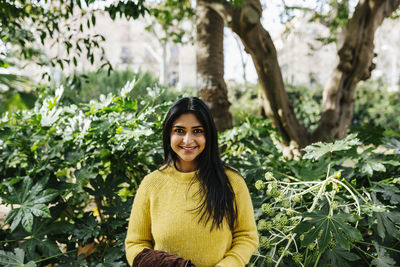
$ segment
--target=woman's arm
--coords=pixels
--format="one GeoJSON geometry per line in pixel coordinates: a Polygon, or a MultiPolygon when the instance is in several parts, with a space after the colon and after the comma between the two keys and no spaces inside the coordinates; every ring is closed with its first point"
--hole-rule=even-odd
{"type": "Polygon", "coordinates": [[[151,227],[150,204],[148,190],[148,186],[144,178],[136,193],[130,216],[126,239],[125,240],[125,245],[126,257],[130,265],[132,265],[134,258],[145,248],[153,249],[153,238],[151,232],[151,227]]]}
{"type": "Polygon", "coordinates": [[[237,221],[232,232],[232,244],[231,248],[224,256],[224,258],[216,265],[222,267],[242,267],[249,262],[251,256],[258,246],[258,234],[254,216],[253,207],[249,191],[243,178],[239,175],[235,173],[229,173],[229,175],[235,175],[230,180],[235,193],[238,217],[237,221]]]}

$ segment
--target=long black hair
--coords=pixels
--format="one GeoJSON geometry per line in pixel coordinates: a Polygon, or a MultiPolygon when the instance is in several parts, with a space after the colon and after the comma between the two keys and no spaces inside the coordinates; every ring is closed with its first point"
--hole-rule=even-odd
{"type": "Polygon", "coordinates": [[[200,181],[202,192],[202,201],[196,209],[200,216],[199,221],[200,223],[203,219],[206,225],[208,221],[212,220],[211,230],[215,227],[220,228],[225,216],[231,229],[233,229],[237,216],[237,210],[234,191],[225,172],[226,168],[232,169],[224,163],[220,158],[218,147],[218,136],[215,124],[209,109],[203,101],[196,97],[186,97],[179,100],[173,104],[166,116],[163,123],[163,144],[165,165],[169,166],[176,163],[177,157],[176,153],[172,149],[170,143],[170,138],[172,126],[175,120],[183,114],[191,113],[195,115],[204,128],[206,140],[205,148],[200,155],[196,158],[198,169],[196,173],[196,178],[200,181]]]}

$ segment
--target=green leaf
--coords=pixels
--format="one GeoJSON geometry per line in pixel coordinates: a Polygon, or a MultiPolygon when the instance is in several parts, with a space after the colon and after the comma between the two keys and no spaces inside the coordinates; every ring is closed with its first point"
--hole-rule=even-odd
{"type": "Polygon", "coordinates": [[[383,205],[376,197],[374,191],[371,195],[374,205],[378,207],[384,207],[379,209],[375,209],[373,213],[373,217],[377,220],[372,222],[375,224],[376,223],[378,235],[384,240],[386,236],[386,233],[391,236],[392,236],[400,241],[400,233],[396,226],[400,221],[400,212],[394,211],[390,211],[387,206],[383,205]]]}
{"type": "Polygon", "coordinates": [[[352,133],[356,133],[357,135],[360,139],[363,144],[367,145],[372,144],[376,146],[381,145],[383,142],[384,134],[385,130],[386,129],[381,126],[376,126],[369,124],[366,123],[361,126],[354,125],[349,127],[352,133]]]}
{"type": "Polygon", "coordinates": [[[386,170],[384,163],[388,163],[387,162],[381,159],[369,157],[365,158],[367,159],[360,160],[357,165],[357,166],[360,170],[362,174],[365,174],[371,177],[372,177],[374,171],[381,172],[385,172],[386,170]]]}
{"type": "Polygon", "coordinates": [[[373,182],[373,184],[372,191],[380,193],[382,193],[385,200],[389,200],[391,204],[396,204],[400,203],[400,189],[393,185],[375,182],[373,182]]]}
{"type": "Polygon", "coordinates": [[[395,224],[396,222],[400,222],[400,212],[375,212],[374,214],[377,219],[377,230],[380,237],[384,240],[386,233],[400,240],[400,234],[395,224]]]}
{"type": "Polygon", "coordinates": [[[396,266],[396,261],[392,258],[389,255],[384,248],[380,247],[379,244],[375,243],[374,243],[377,253],[377,257],[371,261],[371,264],[378,267],[391,267],[398,266],[397,264],[396,266]]]}
{"type": "Polygon", "coordinates": [[[312,213],[306,213],[302,215],[304,219],[293,231],[298,234],[304,234],[304,238],[301,245],[305,247],[319,238],[318,242],[319,246],[319,251],[321,252],[325,251],[332,237],[336,239],[341,247],[348,249],[350,248],[350,243],[349,239],[358,240],[362,240],[361,234],[358,230],[347,223],[355,220],[353,216],[350,214],[343,213],[331,216],[323,214],[320,212],[314,212],[312,213]]]}
{"type": "Polygon", "coordinates": [[[33,221],[33,217],[32,213],[26,212],[24,212],[24,215],[22,219],[22,225],[27,232],[31,232],[32,228],[33,221]]]}
{"type": "Polygon", "coordinates": [[[9,252],[1,251],[0,249],[0,266],[9,267],[34,267],[36,266],[35,262],[31,261],[25,264],[24,263],[25,252],[21,249],[20,248],[16,248],[15,250],[14,248],[14,254],[13,252],[9,252]]]}
{"type": "Polygon", "coordinates": [[[350,267],[354,266],[353,262],[360,259],[361,258],[357,255],[346,250],[341,247],[337,246],[336,246],[332,249],[328,249],[324,254],[323,258],[323,262],[327,262],[329,266],[333,266],[350,267]]]}
{"type": "Polygon", "coordinates": [[[85,214],[81,221],[76,223],[76,225],[74,229],[73,228],[72,236],[75,240],[83,244],[85,244],[90,240],[94,238],[97,238],[100,233],[100,227],[94,216],[90,214],[85,214]]]}
{"type": "Polygon", "coordinates": [[[330,161],[326,160],[327,161],[321,160],[320,159],[319,164],[315,164],[312,162],[308,160],[304,160],[301,162],[289,162],[287,163],[297,178],[301,178],[302,180],[311,181],[320,180],[325,179],[328,165],[330,161]]]}
{"type": "Polygon", "coordinates": [[[42,190],[47,182],[47,179],[42,179],[32,186],[33,182],[31,178],[25,177],[20,186],[16,188],[12,187],[9,187],[9,195],[2,194],[3,202],[10,204],[16,204],[20,206],[10,211],[5,220],[6,223],[11,223],[11,231],[14,231],[21,222],[26,231],[31,232],[33,221],[33,216],[42,217],[51,217],[49,209],[45,203],[48,203],[58,195],[58,190],[50,189],[42,190]]]}
{"type": "MultiPolygon", "coordinates": [[[[63,233],[67,233],[72,231],[73,226],[66,222],[54,222],[53,220],[43,219],[36,219],[33,224],[32,231],[29,236],[24,238],[24,240],[20,246],[25,252],[27,257],[31,259],[35,259],[47,257],[54,255],[59,254],[61,251],[58,245],[57,246],[55,235],[60,237],[63,233]]],[[[26,233],[18,232],[20,234],[26,235],[26,233]]]]}
{"type": "Polygon", "coordinates": [[[333,143],[326,143],[318,142],[308,146],[303,150],[307,153],[303,156],[303,158],[308,159],[313,159],[317,160],[323,156],[327,154],[330,154],[336,151],[348,150],[350,149],[354,146],[358,145],[359,141],[359,139],[357,139],[355,134],[349,134],[345,139],[336,141],[333,143]]]}

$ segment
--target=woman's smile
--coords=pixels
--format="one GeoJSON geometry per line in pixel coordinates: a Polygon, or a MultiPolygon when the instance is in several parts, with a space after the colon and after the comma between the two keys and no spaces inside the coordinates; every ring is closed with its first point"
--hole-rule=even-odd
{"type": "Polygon", "coordinates": [[[180,146],[180,148],[184,149],[186,151],[190,152],[194,151],[197,147],[198,146],[192,147],[186,147],[180,146]]]}

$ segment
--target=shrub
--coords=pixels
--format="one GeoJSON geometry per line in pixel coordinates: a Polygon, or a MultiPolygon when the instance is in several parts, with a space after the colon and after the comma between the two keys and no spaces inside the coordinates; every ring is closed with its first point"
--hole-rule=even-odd
{"type": "Polygon", "coordinates": [[[53,91],[62,85],[65,90],[64,95],[62,100],[64,104],[69,104],[88,103],[93,99],[97,99],[100,94],[107,95],[109,94],[118,95],[122,87],[124,87],[127,82],[135,80],[135,90],[130,91],[127,96],[128,96],[132,99],[139,99],[142,101],[138,101],[138,108],[140,109],[146,104],[140,102],[146,102],[146,96],[149,96],[149,91],[157,91],[157,98],[153,97],[156,104],[174,100],[181,94],[175,90],[166,90],[166,87],[158,84],[157,78],[148,72],[135,72],[127,68],[128,69],[116,70],[109,73],[105,70],[102,69],[95,71],[84,73],[76,73],[73,75],[62,78],[60,84],[53,84],[52,87],[53,91]],[[161,90],[164,93],[160,94],[161,90]]]}
{"type": "MultiPolygon", "coordinates": [[[[0,190],[1,204],[11,205],[11,209],[0,229],[0,262],[7,266],[126,266],[123,244],[133,196],[142,178],[162,163],[161,128],[162,117],[173,102],[161,102],[158,98],[171,97],[160,88],[149,89],[147,95],[133,99],[129,96],[134,84],[129,82],[115,95],[102,95],[99,100],[78,104],[63,104],[62,88],[57,89],[54,97],[40,97],[34,109],[16,112],[9,117],[3,117],[0,122],[0,190]]],[[[245,116],[241,124],[219,135],[222,159],[241,172],[247,182],[253,202],[261,245],[250,261],[253,266],[308,266],[326,265],[361,266],[366,265],[393,266],[400,261],[399,241],[400,215],[400,133],[369,125],[352,128],[353,133],[343,140],[330,143],[316,143],[306,148],[304,157],[299,162],[284,158],[274,144],[280,139],[270,121],[252,116],[245,116]]]]}
{"type": "MultiPolygon", "coordinates": [[[[134,100],[127,96],[134,85],[129,82],[118,96],[109,94],[87,104],[75,105],[62,105],[62,89],[58,89],[55,96],[44,98],[42,103],[38,103],[33,110],[17,112],[9,118],[3,117],[0,126],[0,161],[0,181],[1,203],[11,205],[12,209],[8,214],[1,229],[0,259],[13,267],[12,262],[29,262],[29,266],[55,264],[62,266],[94,264],[126,266],[123,245],[127,222],[134,193],[143,176],[155,169],[162,161],[161,154],[161,125],[162,117],[170,103],[154,104],[150,97],[134,100]],[[147,109],[137,109],[141,100],[147,101],[147,109]]],[[[153,92],[154,97],[161,91],[153,92]]]]}
{"type": "Polygon", "coordinates": [[[251,192],[260,239],[260,246],[251,261],[251,266],[362,266],[366,265],[385,266],[394,266],[400,259],[400,249],[398,251],[400,219],[400,144],[398,140],[399,134],[381,129],[371,130],[371,126],[354,128],[359,137],[355,133],[342,140],[331,143],[317,143],[305,148],[306,153],[299,162],[285,158],[275,149],[271,145],[270,133],[275,130],[258,119],[254,119],[225,133],[221,138],[227,149],[224,153],[224,158],[245,176],[251,192]]]}

